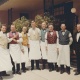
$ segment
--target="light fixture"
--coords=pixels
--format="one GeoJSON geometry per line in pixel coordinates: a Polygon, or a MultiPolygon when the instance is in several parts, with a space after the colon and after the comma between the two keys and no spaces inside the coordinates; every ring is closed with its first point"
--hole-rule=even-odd
{"type": "Polygon", "coordinates": [[[72,13],[76,13],[76,8],[72,8],[71,11],[72,13]]]}
{"type": "Polygon", "coordinates": [[[0,5],[4,4],[6,2],[10,0],[0,0],[0,5]]]}

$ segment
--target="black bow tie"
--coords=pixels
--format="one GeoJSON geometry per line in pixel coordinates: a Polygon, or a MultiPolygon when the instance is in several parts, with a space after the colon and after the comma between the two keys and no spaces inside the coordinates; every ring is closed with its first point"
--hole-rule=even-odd
{"type": "Polygon", "coordinates": [[[76,33],[80,33],[80,31],[78,32],[76,33]]]}
{"type": "Polygon", "coordinates": [[[17,32],[13,32],[11,33],[15,33],[17,32]]]}
{"type": "Polygon", "coordinates": [[[6,34],[6,32],[3,32],[3,34],[6,34]]]}
{"type": "Polygon", "coordinates": [[[66,31],[62,31],[60,32],[64,32],[66,31]]]}

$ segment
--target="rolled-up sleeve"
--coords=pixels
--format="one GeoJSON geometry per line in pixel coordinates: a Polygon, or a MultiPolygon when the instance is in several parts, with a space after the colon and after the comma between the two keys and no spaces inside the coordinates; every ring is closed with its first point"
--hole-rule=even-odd
{"type": "Polygon", "coordinates": [[[18,43],[22,43],[23,42],[22,35],[23,34],[19,33],[19,40],[17,40],[18,43]]]}
{"type": "Polygon", "coordinates": [[[69,33],[69,45],[71,45],[73,41],[72,35],[73,34],[69,33]]]}
{"type": "Polygon", "coordinates": [[[14,38],[9,38],[9,33],[7,33],[8,42],[10,43],[13,39],[14,38]]]}

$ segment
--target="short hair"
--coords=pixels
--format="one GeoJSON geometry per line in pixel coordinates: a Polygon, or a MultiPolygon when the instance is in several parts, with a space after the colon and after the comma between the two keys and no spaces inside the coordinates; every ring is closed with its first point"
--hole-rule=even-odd
{"type": "Polygon", "coordinates": [[[1,27],[2,29],[3,26],[7,27],[7,25],[6,24],[2,24],[1,27]]]}
{"type": "Polygon", "coordinates": [[[64,25],[67,26],[65,25],[67,24],[63,23],[60,25],[64,25]]]}
{"type": "Polygon", "coordinates": [[[11,24],[10,28],[12,26],[13,26],[17,27],[14,25],[16,24],[11,24]]]}
{"type": "Polygon", "coordinates": [[[53,23],[49,23],[48,26],[52,25],[54,27],[53,23]]]}
{"type": "Polygon", "coordinates": [[[22,29],[24,28],[28,29],[27,28],[26,26],[23,26],[22,29]]]}
{"type": "Polygon", "coordinates": [[[11,26],[15,26],[15,24],[11,24],[11,26]]]}
{"type": "Polygon", "coordinates": [[[41,23],[45,23],[48,24],[46,23],[48,22],[44,21],[41,23]]]}
{"type": "Polygon", "coordinates": [[[34,23],[36,21],[32,20],[31,23],[34,23]]]}
{"type": "Polygon", "coordinates": [[[80,25],[80,23],[78,23],[77,26],[80,25]]]}

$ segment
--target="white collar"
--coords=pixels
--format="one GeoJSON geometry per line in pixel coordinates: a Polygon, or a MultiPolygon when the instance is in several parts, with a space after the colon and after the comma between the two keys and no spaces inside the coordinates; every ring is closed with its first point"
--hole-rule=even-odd
{"type": "MultiPolygon", "coordinates": [[[[63,31],[66,32],[68,30],[63,31]]],[[[62,31],[62,30],[61,29],[61,31],[62,31]]]]}

